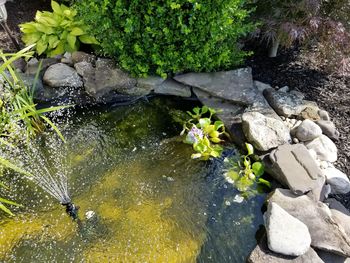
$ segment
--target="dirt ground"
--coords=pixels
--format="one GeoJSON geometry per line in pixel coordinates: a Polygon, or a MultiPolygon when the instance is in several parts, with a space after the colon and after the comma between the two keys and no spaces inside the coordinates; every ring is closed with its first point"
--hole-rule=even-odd
{"type": "MultiPolygon", "coordinates": [[[[272,59],[266,57],[266,52],[263,50],[255,50],[255,55],[247,61],[247,65],[251,66],[253,70],[254,79],[280,87],[287,85],[292,89],[296,89],[301,91],[306,95],[306,99],[314,101],[322,108],[328,111],[340,133],[340,139],[336,142],[338,149],[338,160],[335,165],[350,177],[350,146],[349,142],[350,120],[350,77],[339,77],[324,73],[317,64],[310,62],[310,54],[296,50],[292,50],[282,51],[278,57],[272,59]]],[[[50,10],[50,1],[46,0],[15,0],[5,4],[8,11],[8,23],[13,35],[20,39],[20,33],[18,28],[18,24],[33,20],[36,10],[50,10]]],[[[10,40],[4,31],[0,27],[0,49],[7,51],[13,51],[14,49],[10,40]]],[[[350,209],[350,194],[336,197],[350,209]]]]}

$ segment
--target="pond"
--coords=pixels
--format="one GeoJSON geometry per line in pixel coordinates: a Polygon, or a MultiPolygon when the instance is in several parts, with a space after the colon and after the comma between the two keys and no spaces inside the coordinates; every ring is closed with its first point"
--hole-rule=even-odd
{"type": "Polygon", "coordinates": [[[50,136],[39,138],[36,147],[44,154],[33,158],[33,166],[28,168],[45,176],[45,165],[47,169],[64,171],[68,179],[71,196],[75,204],[79,205],[80,225],[68,217],[63,208],[57,201],[30,182],[17,178],[9,180],[11,187],[10,195],[12,199],[24,205],[13,218],[4,217],[0,219],[0,262],[221,262],[243,262],[256,245],[255,235],[263,222],[261,208],[265,199],[265,195],[259,195],[239,203],[233,201],[238,191],[223,179],[223,160],[206,162],[195,161],[190,158],[192,151],[191,146],[184,144],[177,136],[182,128],[172,122],[169,112],[172,109],[187,106],[182,102],[175,102],[165,98],[157,98],[150,101],[140,101],[134,105],[111,108],[88,109],[62,116],[60,128],[68,142],[64,144],[50,136]],[[92,217],[87,220],[86,213],[92,217]]]}

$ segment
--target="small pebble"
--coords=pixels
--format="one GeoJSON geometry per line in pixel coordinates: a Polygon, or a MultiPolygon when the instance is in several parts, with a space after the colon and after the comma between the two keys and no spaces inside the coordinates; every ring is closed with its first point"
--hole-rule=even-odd
{"type": "Polygon", "coordinates": [[[296,138],[293,138],[293,142],[296,144],[300,143],[298,142],[300,141],[296,138]]]}
{"type": "Polygon", "coordinates": [[[289,87],[287,86],[283,86],[285,87],[281,87],[278,91],[283,92],[288,92],[289,91],[289,87]]]}
{"type": "Polygon", "coordinates": [[[225,204],[226,206],[230,206],[231,204],[231,202],[227,200],[226,199],[225,204]]]}
{"type": "Polygon", "coordinates": [[[242,203],[244,201],[244,197],[242,197],[242,196],[237,194],[237,196],[236,194],[233,200],[233,202],[240,203],[242,203]]]}

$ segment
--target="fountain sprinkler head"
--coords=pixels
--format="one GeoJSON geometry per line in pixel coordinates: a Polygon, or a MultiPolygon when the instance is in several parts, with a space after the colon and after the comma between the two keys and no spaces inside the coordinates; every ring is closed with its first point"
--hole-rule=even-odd
{"type": "Polygon", "coordinates": [[[77,220],[78,218],[78,214],[79,206],[76,206],[74,203],[70,202],[68,203],[62,203],[62,205],[66,207],[66,212],[69,216],[73,218],[73,220],[77,220]]]}

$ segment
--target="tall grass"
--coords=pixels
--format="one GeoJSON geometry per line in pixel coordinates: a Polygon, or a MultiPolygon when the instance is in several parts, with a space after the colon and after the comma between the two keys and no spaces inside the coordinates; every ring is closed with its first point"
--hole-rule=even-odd
{"type": "MultiPolygon", "coordinates": [[[[14,69],[12,63],[20,58],[29,59],[33,53],[31,50],[33,48],[33,44],[16,53],[4,53],[0,50],[0,62],[3,62],[0,66],[0,151],[8,151],[13,148],[26,144],[38,134],[42,133],[47,127],[51,127],[64,142],[64,137],[57,127],[45,114],[46,113],[63,109],[70,106],[61,106],[37,109],[34,99],[34,95],[35,87],[39,76],[40,66],[35,78],[33,86],[29,87],[25,85],[23,81],[14,69]]],[[[32,176],[30,174],[7,159],[0,157],[0,166],[28,176],[32,176]]],[[[0,197],[0,210],[12,216],[12,212],[8,209],[6,205],[21,206],[12,201],[0,197]]],[[[0,187],[5,188],[5,185],[0,183],[0,187]]]]}

